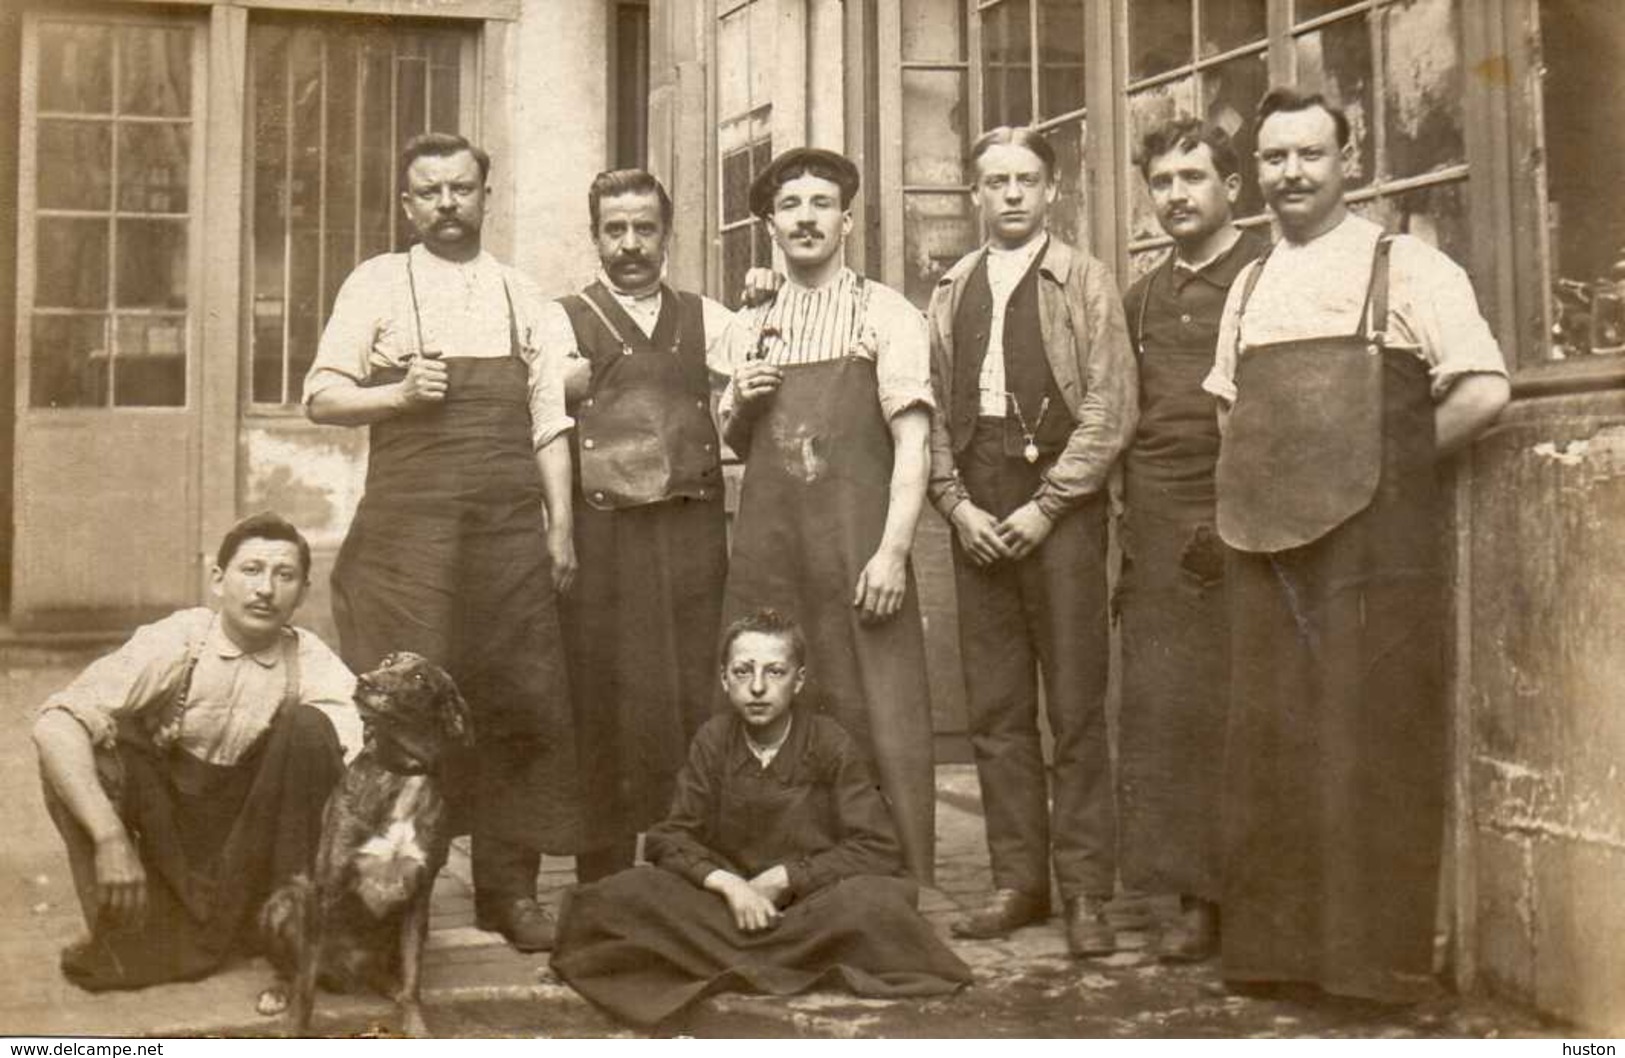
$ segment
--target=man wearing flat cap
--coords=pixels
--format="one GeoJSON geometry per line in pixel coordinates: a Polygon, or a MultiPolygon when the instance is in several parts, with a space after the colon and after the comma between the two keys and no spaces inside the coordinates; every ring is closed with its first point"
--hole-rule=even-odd
{"type": "Polygon", "coordinates": [[[724,605],[724,622],[766,606],[792,616],[807,629],[807,697],[840,722],[868,754],[899,831],[908,868],[921,881],[931,880],[934,808],[931,728],[921,620],[908,557],[926,491],[932,397],[926,324],[901,293],[854,273],[842,260],[860,175],[849,159],[828,150],[797,147],[778,156],[757,176],[750,189],[750,206],[782,252],[787,279],[772,301],[745,314],[731,333],[728,352],[734,375],[720,406],[726,441],[746,462],[724,605]]]}

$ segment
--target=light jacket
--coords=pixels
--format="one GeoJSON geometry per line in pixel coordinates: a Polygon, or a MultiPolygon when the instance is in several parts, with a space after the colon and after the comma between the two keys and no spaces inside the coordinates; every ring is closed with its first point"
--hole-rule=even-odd
{"type": "MultiPolygon", "coordinates": [[[[1112,466],[1133,438],[1138,416],[1138,379],[1119,292],[1109,270],[1098,260],[1051,236],[1039,265],[1039,307],[1042,342],[1050,369],[1076,423],[1064,449],[1043,476],[1032,501],[1052,521],[1105,488],[1112,466]]],[[[953,323],[965,286],[987,250],[983,247],[963,257],[938,282],[927,309],[931,351],[932,382],[939,411],[932,420],[929,498],[945,518],[969,496],[960,479],[955,455],[970,439],[952,436],[950,418],[942,409],[952,409],[955,353],[953,323]]]]}

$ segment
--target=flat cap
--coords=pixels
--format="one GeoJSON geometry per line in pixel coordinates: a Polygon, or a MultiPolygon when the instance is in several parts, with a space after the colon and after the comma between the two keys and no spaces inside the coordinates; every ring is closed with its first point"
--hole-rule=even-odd
{"type": "Polygon", "coordinates": [[[822,170],[839,186],[843,205],[849,204],[859,189],[860,177],[857,167],[845,156],[830,150],[812,147],[795,147],[784,151],[771,161],[753,180],[749,190],[749,208],[754,215],[765,218],[771,214],[775,193],[786,180],[786,174],[809,168],[822,170]]]}

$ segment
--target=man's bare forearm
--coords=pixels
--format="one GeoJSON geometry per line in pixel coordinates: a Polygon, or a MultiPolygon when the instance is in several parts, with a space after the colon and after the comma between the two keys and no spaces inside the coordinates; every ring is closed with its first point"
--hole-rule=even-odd
{"type": "Polygon", "coordinates": [[[126,834],[123,824],[96,775],[93,748],[85,728],[70,714],[58,708],[43,713],[35,725],[33,735],[40,761],[43,778],[93,840],[98,843],[126,834]]]}

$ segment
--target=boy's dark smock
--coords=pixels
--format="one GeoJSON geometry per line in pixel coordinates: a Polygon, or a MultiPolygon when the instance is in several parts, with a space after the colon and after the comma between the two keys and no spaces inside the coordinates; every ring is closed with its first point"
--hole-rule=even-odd
{"type": "Polygon", "coordinates": [[[599,1006],[637,1025],[653,1025],[702,997],[727,990],[785,995],[836,984],[868,997],[951,993],[971,975],[913,908],[918,889],[904,876],[894,828],[858,747],[834,720],[796,708],[785,744],[765,768],[750,751],[742,725],[734,715],[714,717],[696,735],[668,818],[647,833],[646,854],[654,867],[636,868],[574,891],[566,907],[552,964],[561,977],[599,1006]],[[719,867],[749,878],[779,863],[786,867],[793,897],[778,925],[759,934],[740,933],[723,898],[702,888],[705,877],[719,867]]]}

